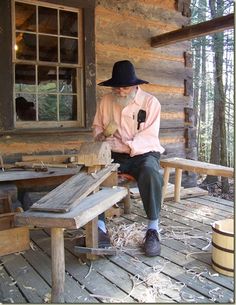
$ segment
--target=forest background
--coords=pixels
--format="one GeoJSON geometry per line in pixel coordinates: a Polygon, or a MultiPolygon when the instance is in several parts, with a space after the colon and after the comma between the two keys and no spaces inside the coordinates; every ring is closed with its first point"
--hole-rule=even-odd
{"type": "MultiPolygon", "coordinates": [[[[234,29],[233,29],[209,35],[199,37],[192,40],[193,68],[193,93],[194,111],[196,120],[195,123],[197,130],[198,160],[231,167],[234,167],[235,158],[234,157],[235,140],[234,135],[235,128],[234,117],[235,113],[234,100],[234,29]]],[[[191,0],[191,11],[192,13],[191,24],[195,24],[233,13],[235,2],[234,0],[191,0]]],[[[202,184],[208,187],[220,188],[223,194],[229,194],[232,181],[222,177],[220,182],[214,176],[207,176],[202,184]]]]}

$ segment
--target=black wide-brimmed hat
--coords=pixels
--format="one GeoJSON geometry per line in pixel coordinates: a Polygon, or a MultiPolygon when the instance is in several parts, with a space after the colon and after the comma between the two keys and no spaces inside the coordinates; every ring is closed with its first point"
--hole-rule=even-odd
{"type": "Polygon", "coordinates": [[[109,79],[98,84],[98,85],[102,86],[115,87],[127,87],[142,84],[147,84],[148,82],[144,80],[137,78],[133,64],[130,61],[126,60],[122,60],[124,61],[119,61],[114,64],[112,72],[112,78],[109,79]]]}

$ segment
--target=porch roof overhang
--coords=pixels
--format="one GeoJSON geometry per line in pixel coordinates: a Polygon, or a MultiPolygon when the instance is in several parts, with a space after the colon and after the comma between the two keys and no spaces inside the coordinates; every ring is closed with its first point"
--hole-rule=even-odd
{"type": "Polygon", "coordinates": [[[192,39],[198,37],[207,35],[233,28],[234,26],[234,13],[228,15],[220,17],[215,18],[211,20],[196,24],[189,26],[184,27],[180,29],[169,32],[159,35],[155,36],[151,38],[151,46],[156,48],[158,47],[165,46],[170,44],[179,42],[192,39]]]}

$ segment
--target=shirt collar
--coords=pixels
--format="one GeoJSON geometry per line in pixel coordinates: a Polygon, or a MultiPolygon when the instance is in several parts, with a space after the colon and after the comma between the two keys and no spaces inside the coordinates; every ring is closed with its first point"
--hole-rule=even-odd
{"type": "Polygon", "coordinates": [[[142,106],[143,102],[142,95],[142,89],[138,86],[137,86],[138,88],[134,99],[134,103],[135,103],[140,106],[142,106]]]}

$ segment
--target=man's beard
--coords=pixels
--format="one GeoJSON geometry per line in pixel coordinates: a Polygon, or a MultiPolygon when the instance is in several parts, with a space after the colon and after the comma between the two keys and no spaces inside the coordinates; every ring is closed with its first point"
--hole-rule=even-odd
{"type": "Polygon", "coordinates": [[[120,105],[120,106],[124,108],[125,107],[132,101],[134,100],[137,90],[135,89],[131,91],[128,95],[123,97],[124,96],[120,96],[120,94],[113,91],[112,92],[113,98],[114,96],[114,101],[120,105]]]}

